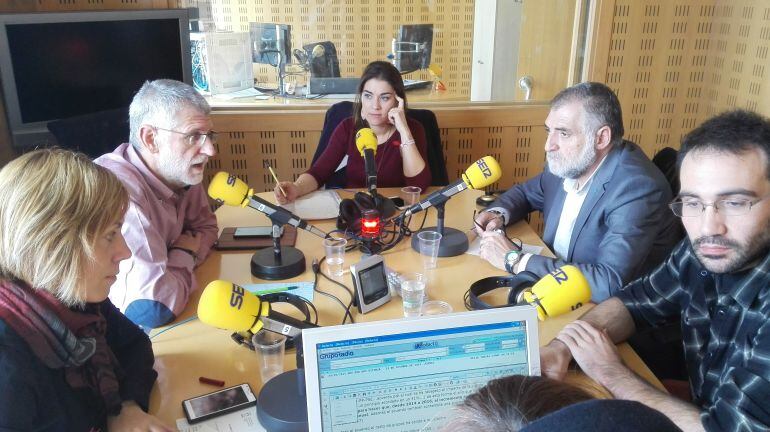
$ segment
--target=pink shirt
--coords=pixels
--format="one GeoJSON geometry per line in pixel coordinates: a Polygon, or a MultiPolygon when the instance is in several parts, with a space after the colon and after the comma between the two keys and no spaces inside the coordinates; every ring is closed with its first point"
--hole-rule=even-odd
{"type": "Polygon", "coordinates": [[[121,262],[119,274],[110,291],[109,298],[128,318],[145,328],[154,328],[172,320],[185,308],[191,292],[197,288],[193,268],[207,257],[218,233],[216,217],[211,210],[203,187],[199,184],[178,192],[173,191],[151,172],[135,149],[129,144],[122,144],[113,152],[100,157],[94,161],[113,172],[121,181],[129,193],[130,202],[121,231],[132,253],[132,257],[121,262]],[[201,243],[196,263],[190,254],[180,250],[169,250],[181,233],[188,230],[201,234],[201,243]]]}

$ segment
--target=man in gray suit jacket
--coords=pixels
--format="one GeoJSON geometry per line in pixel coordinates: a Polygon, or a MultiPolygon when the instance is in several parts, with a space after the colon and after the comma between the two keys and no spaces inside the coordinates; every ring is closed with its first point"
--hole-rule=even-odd
{"type": "Polygon", "coordinates": [[[548,135],[546,142],[547,165],[544,171],[533,178],[506,191],[484,212],[477,216],[478,230],[482,238],[480,256],[499,268],[515,273],[525,270],[543,276],[556,268],[569,263],[577,266],[590,282],[593,302],[599,302],[611,296],[626,284],[661,262],[681,237],[680,229],[667,205],[672,197],[669,185],[662,174],[637,145],[622,139],[624,131],[620,104],[613,91],[601,83],[582,83],[561,91],[551,102],[551,110],[544,124],[548,135]],[[556,255],[556,259],[522,253],[503,235],[502,226],[522,219],[535,210],[543,212],[545,223],[543,240],[556,255]]]}

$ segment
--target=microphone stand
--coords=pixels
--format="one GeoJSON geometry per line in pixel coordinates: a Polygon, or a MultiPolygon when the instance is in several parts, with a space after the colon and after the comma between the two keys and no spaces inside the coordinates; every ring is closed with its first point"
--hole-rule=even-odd
{"type": "Polygon", "coordinates": [[[437,212],[437,226],[424,228],[413,235],[411,241],[411,245],[414,250],[420,252],[418,233],[424,231],[432,231],[440,233],[442,237],[439,243],[439,249],[438,256],[443,257],[457,256],[463,254],[468,250],[469,246],[467,235],[463,231],[450,227],[446,227],[444,223],[445,209],[446,201],[433,205],[437,212]]]}
{"type": "Polygon", "coordinates": [[[305,258],[303,252],[296,248],[291,246],[280,246],[282,232],[281,228],[283,224],[270,215],[269,217],[272,223],[272,231],[273,247],[261,249],[254,253],[251,260],[251,271],[252,275],[261,279],[270,280],[279,280],[291,278],[302,274],[305,270],[305,258]]]}

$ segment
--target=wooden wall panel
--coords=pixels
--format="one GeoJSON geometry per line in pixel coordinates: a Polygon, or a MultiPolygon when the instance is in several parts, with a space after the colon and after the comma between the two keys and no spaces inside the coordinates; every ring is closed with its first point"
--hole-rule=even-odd
{"type": "Polygon", "coordinates": [[[709,36],[710,7],[696,5],[697,1],[640,1],[618,0],[615,5],[614,19],[605,80],[617,93],[623,107],[627,139],[638,143],[649,154],[653,154],[663,147],[670,146],[677,147],[682,132],[690,129],[701,119],[703,87],[709,36]]]}
{"type": "Polygon", "coordinates": [[[682,136],[713,114],[733,108],[747,108],[768,116],[770,109],[770,4],[761,0],[695,0],[657,1],[615,0],[613,7],[611,29],[598,29],[600,34],[609,35],[610,40],[606,68],[594,66],[596,73],[590,77],[605,82],[617,92],[623,107],[627,138],[638,143],[650,155],[667,146],[678,148],[682,136]]]}
{"type": "Polygon", "coordinates": [[[770,2],[758,0],[721,0],[716,2],[711,32],[711,43],[705,77],[708,87],[704,95],[706,107],[706,114],[711,115],[732,108],[747,108],[770,116],[770,2]]]}

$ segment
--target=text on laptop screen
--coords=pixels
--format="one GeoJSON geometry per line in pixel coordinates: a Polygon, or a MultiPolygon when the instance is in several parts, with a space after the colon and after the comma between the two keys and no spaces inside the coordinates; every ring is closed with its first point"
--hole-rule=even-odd
{"type": "Polygon", "coordinates": [[[463,327],[321,343],[316,345],[321,403],[322,431],[347,432],[370,430],[387,431],[429,431],[442,423],[451,408],[492,379],[513,374],[529,375],[526,321],[517,321],[463,327]]]}

